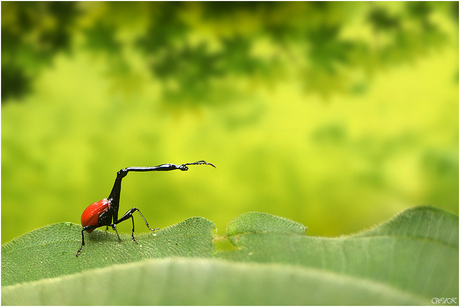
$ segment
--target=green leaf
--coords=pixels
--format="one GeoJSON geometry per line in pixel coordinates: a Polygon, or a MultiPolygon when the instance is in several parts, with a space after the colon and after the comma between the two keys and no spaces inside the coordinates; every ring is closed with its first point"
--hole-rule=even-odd
{"type": "Polygon", "coordinates": [[[217,260],[179,259],[148,260],[131,264],[121,265],[43,281],[5,287],[2,290],[2,305],[186,305],[334,305],[345,304],[350,305],[367,304],[393,305],[428,304],[428,301],[419,300],[411,295],[385,285],[309,269],[290,266],[231,263],[217,260]]]}
{"type": "Polygon", "coordinates": [[[138,235],[139,245],[134,244],[128,235],[122,235],[123,243],[118,243],[115,234],[103,231],[94,231],[88,238],[82,253],[77,259],[74,254],[79,247],[82,227],[68,223],[55,224],[33,231],[2,246],[2,304],[51,305],[314,305],[428,305],[434,297],[458,298],[459,279],[458,216],[433,207],[416,207],[407,210],[390,220],[369,230],[352,235],[335,238],[310,237],[305,235],[306,227],[290,220],[264,213],[251,212],[239,216],[229,223],[226,236],[235,246],[236,250],[216,251],[211,230],[216,226],[205,218],[192,218],[157,232],[138,235]]]}
{"type": "Polygon", "coordinates": [[[215,228],[214,223],[201,217],[194,217],[153,233],[134,234],[138,244],[133,243],[131,235],[119,234],[123,242],[119,243],[115,233],[97,229],[89,235],[85,233],[86,239],[82,252],[77,258],[75,254],[81,244],[81,226],[71,223],[57,223],[30,232],[7,243],[2,246],[2,286],[54,277],[81,272],[85,270],[104,267],[116,264],[133,262],[148,258],[181,257],[210,257],[215,249],[211,230],[215,228]]]}
{"type": "Polygon", "coordinates": [[[241,215],[231,221],[227,227],[226,237],[236,246],[240,245],[238,243],[241,236],[245,234],[260,233],[281,233],[303,235],[305,234],[307,228],[303,225],[288,219],[271,215],[266,213],[256,212],[250,212],[241,215]]]}
{"type": "Polygon", "coordinates": [[[302,235],[298,223],[286,223],[283,218],[272,217],[268,218],[255,215],[243,215],[230,222],[227,233],[231,242],[235,242],[236,250],[216,252],[216,257],[234,261],[293,264],[350,277],[365,281],[384,284],[429,301],[433,297],[458,297],[459,277],[458,216],[436,208],[423,206],[406,210],[391,220],[370,230],[353,235],[336,238],[311,237],[302,235]],[[272,225],[285,223],[289,226],[277,228],[272,225]]]}

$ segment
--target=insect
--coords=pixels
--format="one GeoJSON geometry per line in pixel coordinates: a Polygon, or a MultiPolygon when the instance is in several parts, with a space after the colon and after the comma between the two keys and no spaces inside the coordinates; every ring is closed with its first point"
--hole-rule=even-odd
{"type": "Polygon", "coordinates": [[[187,171],[189,165],[209,165],[215,168],[215,166],[211,163],[202,160],[196,162],[177,165],[171,164],[163,164],[151,167],[132,167],[124,168],[117,172],[117,176],[111,192],[108,198],[105,198],[88,206],[82,214],[81,221],[83,228],[81,232],[82,234],[82,242],[81,246],[77,252],[76,257],[80,254],[82,249],[85,244],[84,237],[84,231],[90,233],[96,228],[104,226],[111,227],[117,233],[119,243],[121,240],[116,227],[117,224],[131,218],[133,226],[132,231],[132,239],[137,245],[137,242],[134,237],[134,222],[133,213],[137,211],[140,214],[149,230],[154,231],[159,228],[152,229],[139,209],[135,207],[130,209],[118,220],[118,213],[122,179],[131,171],[139,172],[156,171],[169,171],[178,169],[182,171],[187,171]]]}

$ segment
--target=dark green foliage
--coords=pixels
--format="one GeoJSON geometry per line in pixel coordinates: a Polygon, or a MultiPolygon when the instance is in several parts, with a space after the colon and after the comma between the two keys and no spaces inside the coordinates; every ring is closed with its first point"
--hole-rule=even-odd
{"type": "Polygon", "coordinates": [[[279,78],[292,66],[303,78],[302,82],[309,91],[328,96],[336,91],[352,91],[353,84],[343,83],[343,79],[362,69],[366,71],[380,70],[388,65],[415,60],[428,49],[439,48],[447,42],[446,35],[440,27],[429,18],[434,14],[448,14],[455,9],[455,3],[447,4],[412,2],[393,10],[379,3],[339,3],[295,2],[249,3],[239,2],[217,3],[208,2],[198,3],[163,3],[159,2],[139,3],[116,2],[101,4],[84,4],[80,2],[15,2],[2,5],[2,16],[13,16],[2,24],[2,102],[6,102],[11,97],[20,97],[26,93],[44,65],[51,63],[57,53],[67,50],[76,51],[80,46],[94,53],[102,53],[118,57],[118,61],[129,63],[124,50],[132,48],[143,53],[143,61],[146,69],[165,86],[165,97],[168,102],[183,104],[210,102],[217,81],[226,84],[228,77],[237,76],[241,78],[261,78],[268,82],[275,76],[279,78]],[[342,34],[358,16],[365,16],[362,27],[371,27],[375,32],[375,42],[369,42],[359,37],[341,38],[342,34]],[[262,38],[271,42],[271,58],[262,57],[251,54],[252,49],[262,38]],[[120,33],[129,31],[139,18],[142,13],[148,22],[141,23],[140,31],[134,31],[129,39],[120,38],[120,33]],[[190,40],[205,33],[200,43],[190,45],[190,40]],[[167,88],[171,77],[177,84],[172,88],[167,88]],[[107,11],[106,15],[97,13],[101,6],[107,11]],[[388,43],[377,47],[382,37],[388,43]],[[238,24],[251,24],[246,28],[241,30],[238,24]],[[82,45],[77,37],[82,35],[84,39],[82,45]],[[296,58],[300,49],[303,58],[296,58]],[[403,20],[412,27],[402,26],[403,20]],[[338,83],[331,87],[324,83],[338,83]],[[81,23],[81,19],[92,21],[81,23]],[[226,30],[234,22],[233,28],[226,30]],[[423,29],[416,32],[410,29],[423,29]]]}

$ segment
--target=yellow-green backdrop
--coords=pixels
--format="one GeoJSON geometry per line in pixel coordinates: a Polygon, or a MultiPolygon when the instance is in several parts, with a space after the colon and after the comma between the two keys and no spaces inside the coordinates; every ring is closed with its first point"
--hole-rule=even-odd
{"type": "MultiPolygon", "coordinates": [[[[255,3],[147,2],[2,2],[2,181],[2,243],[41,226],[64,221],[79,223],[82,211],[91,203],[108,196],[118,170],[123,167],[192,162],[203,159],[215,164],[217,168],[195,166],[187,172],[131,173],[123,180],[120,212],[138,206],[152,226],[162,228],[193,216],[203,216],[216,223],[219,234],[223,234],[228,221],[246,211],[262,211],[292,219],[306,225],[310,235],[335,236],[358,231],[380,222],[411,206],[427,204],[443,208],[458,214],[458,2],[259,2],[255,3]]],[[[137,232],[147,231],[136,215],[137,232]]],[[[118,227],[123,232],[130,232],[131,222],[118,227]]]]}

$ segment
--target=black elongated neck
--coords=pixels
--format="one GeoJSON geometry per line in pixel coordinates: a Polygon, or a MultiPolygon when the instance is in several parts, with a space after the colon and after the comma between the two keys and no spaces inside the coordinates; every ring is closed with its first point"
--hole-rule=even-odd
{"type": "Polygon", "coordinates": [[[215,168],[215,165],[202,160],[196,162],[177,165],[173,164],[162,164],[157,166],[147,167],[130,167],[124,168],[118,171],[116,179],[111,192],[108,198],[110,204],[113,209],[113,214],[115,222],[118,218],[118,211],[120,199],[121,187],[121,183],[123,178],[127,175],[129,171],[141,172],[154,171],[169,171],[178,169],[182,171],[188,171],[188,165],[209,165],[215,168]]]}

